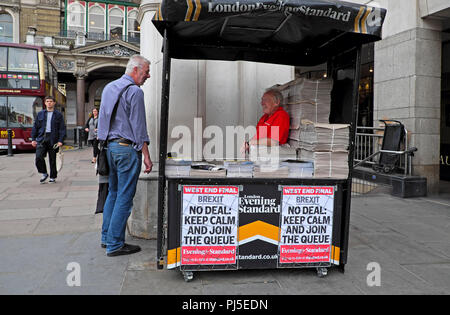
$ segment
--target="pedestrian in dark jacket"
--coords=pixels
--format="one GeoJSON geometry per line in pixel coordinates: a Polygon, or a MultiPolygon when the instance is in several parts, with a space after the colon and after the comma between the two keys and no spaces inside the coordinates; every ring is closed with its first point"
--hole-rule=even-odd
{"type": "Polygon", "coordinates": [[[31,136],[32,136],[32,146],[36,148],[36,155],[35,162],[38,172],[43,175],[40,180],[41,184],[45,182],[49,175],[48,175],[45,161],[45,157],[48,153],[49,157],[50,171],[50,183],[54,183],[57,177],[56,158],[56,154],[62,145],[66,134],[66,127],[62,113],[55,109],[56,102],[55,98],[51,96],[47,96],[44,101],[46,108],[38,113],[34,123],[31,136]]]}

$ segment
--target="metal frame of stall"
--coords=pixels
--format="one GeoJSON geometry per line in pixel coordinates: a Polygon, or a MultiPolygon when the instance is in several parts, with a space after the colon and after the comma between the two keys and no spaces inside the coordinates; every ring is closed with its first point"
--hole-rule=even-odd
{"type": "MultiPolygon", "coordinates": [[[[350,138],[348,162],[349,166],[349,176],[345,179],[299,178],[214,178],[167,178],[165,172],[166,166],[168,131],[171,62],[171,36],[169,30],[164,28],[163,49],[163,62],[160,129],[159,169],[158,184],[158,213],[157,236],[157,269],[163,269],[165,264],[165,256],[179,256],[180,252],[168,254],[169,247],[179,246],[181,231],[181,222],[180,211],[182,199],[181,188],[185,185],[232,185],[240,187],[247,185],[257,185],[279,191],[285,186],[327,186],[335,188],[333,220],[333,240],[339,240],[332,250],[330,263],[290,264],[283,265],[278,262],[269,268],[296,268],[313,267],[317,269],[318,276],[325,276],[329,267],[336,265],[343,273],[347,262],[349,231],[354,144],[358,111],[358,95],[361,59],[361,43],[357,43],[354,47],[335,55],[331,54],[328,60],[328,74],[334,74],[341,67],[348,66],[349,61],[353,63],[352,110],[352,122],[350,126],[350,138]],[[164,252],[166,236],[169,238],[167,252],[164,252]],[[166,208],[168,217],[168,222],[165,222],[166,208]]],[[[179,264],[175,265],[182,271],[186,281],[193,279],[193,272],[199,270],[222,270],[255,269],[251,266],[243,266],[236,262],[235,264],[215,266],[190,266],[179,264]]],[[[330,48],[337,44],[331,41],[324,44],[330,48]]],[[[275,59],[280,50],[274,47],[273,52],[275,59]]],[[[270,55],[271,47],[268,47],[265,53],[270,55]]],[[[201,48],[208,50],[208,45],[201,48]]],[[[201,59],[207,59],[203,54],[201,59]]],[[[213,48],[220,49],[220,45],[213,48]]]]}

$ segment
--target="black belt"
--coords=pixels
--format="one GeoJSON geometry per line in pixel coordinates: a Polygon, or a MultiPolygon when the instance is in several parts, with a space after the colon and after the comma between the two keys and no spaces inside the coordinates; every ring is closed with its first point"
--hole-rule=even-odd
{"type": "Polygon", "coordinates": [[[117,138],[115,139],[110,139],[109,138],[108,143],[112,142],[123,143],[121,144],[126,144],[130,145],[134,143],[133,142],[127,139],[123,138],[117,138]]]}

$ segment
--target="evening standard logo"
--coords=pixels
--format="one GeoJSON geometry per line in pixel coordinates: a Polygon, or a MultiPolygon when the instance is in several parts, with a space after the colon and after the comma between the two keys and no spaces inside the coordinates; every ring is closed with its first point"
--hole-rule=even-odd
{"type": "Polygon", "coordinates": [[[242,213],[280,213],[280,205],[278,205],[275,198],[264,198],[263,196],[251,195],[246,195],[240,198],[239,207],[239,212],[242,213]]]}
{"type": "Polygon", "coordinates": [[[261,9],[272,11],[278,11],[282,12],[286,15],[293,14],[301,14],[308,16],[324,17],[336,20],[340,20],[346,22],[350,21],[351,11],[341,12],[331,9],[333,8],[325,9],[316,9],[306,5],[298,6],[292,6],[282,1],[278,1],[274,4],[268,4],[259,2],[248,4],[237,1],[233,4],[217,3],[208,2],[208,12],[213,13],[245,13],[261,9]]]}

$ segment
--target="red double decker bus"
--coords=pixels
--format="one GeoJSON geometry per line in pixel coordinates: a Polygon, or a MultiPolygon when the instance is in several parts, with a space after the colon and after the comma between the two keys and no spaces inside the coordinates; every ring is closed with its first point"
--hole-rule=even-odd
{"type": "Polygon", "coordinates": [[[31,142],[31,132],[34,120],[38,112],[44,108],[44,98],[48,95],[54,96],[56,100],[56,104],[55,108],[62,112],[65,118],[66,97],[64,90],[58,88],[58,77],[55,64],[44,53],[43,49],[40,47],[22,44],[0,43],[0,150],[7,150],[8,140],[7,130],[12,129],[12,139],[13,149],[22,150],[33,150],[31,142]]]}

